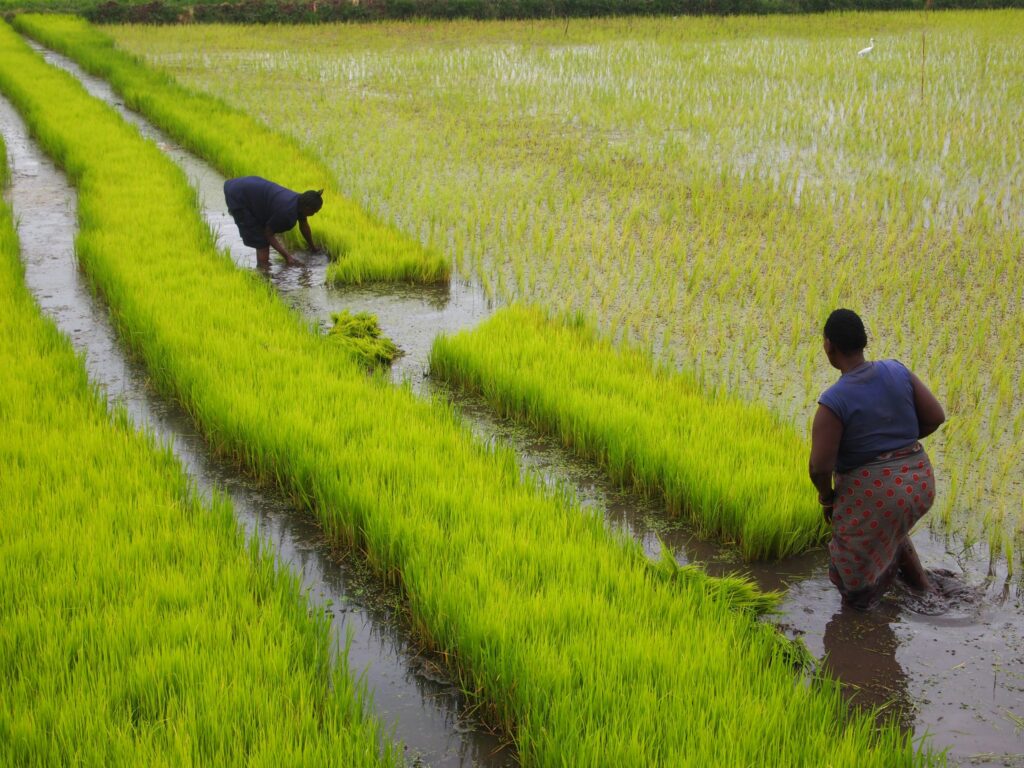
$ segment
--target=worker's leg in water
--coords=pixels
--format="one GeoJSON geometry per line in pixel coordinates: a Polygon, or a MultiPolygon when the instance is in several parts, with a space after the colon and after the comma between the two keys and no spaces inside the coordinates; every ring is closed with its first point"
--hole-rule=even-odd
{"type": "Polygon", "coordinates": [[[900,555],[899,574],[906,583],[913,588],[921,590],[931,590],[931,584],[911,540],[909,534],[905,539],[900,555]]]}
{"type": "Polygon", "coordinates": [[[269,256],[269,246],[256,248],[257,262],[257,266],[262,268],[269,267],[270,263],[269,256]]]}

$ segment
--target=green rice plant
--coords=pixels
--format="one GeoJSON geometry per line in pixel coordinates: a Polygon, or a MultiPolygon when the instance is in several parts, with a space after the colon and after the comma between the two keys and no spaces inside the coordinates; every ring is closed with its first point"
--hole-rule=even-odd
{"type": "MultiPolygon", "coordinates": [[[[320,765],[399,766],[401,752],[384,740],[381,725],[367,715],[363,694],[348,674],[345,654],[333,664],[327,615],[310,607],[295,576],[274,566],[274,553],[244,538],[224,497],[201,503],[170,449],[135,428],[124,409],[110,413],[68,340],[41,316],[24,283],[10,209],[0,201],[0,383],[0,717],[0,766],[320,765]]],[[[6,177],[6,159],[0,150],[0,164],[6,177]]],[[[17,62],[5,54],[5,68],[17,62]]]]}
{"type": "Polygon", "coordinates": [[[722,583],[693,568],[677,574],[647,559],[638,543],[608,531],[602,520],[522,473],[511,450],[480,444],[451,409],[373,376],[284,305],[260,277],[239,269],[217,250],[182,171],[66,74],[46,65],[7,26],[0,26],[0,90],[15,103],[44,149],[66,168],[79,191],[78,255],[83,269],[106,300],[122,336],[147,366],[155,386],[183,402],[214,448],[310,506],[333,541],[357,543],[373,566],[401,586],[419,639],[449,660],[456,680],[493,724],[514,736],[523,765],[749,765],[777,753],[794,765],[894,766],[929,761],[895,725],[877,728],[872,717],[847,709],[836,682],[821,676],[808,683],[795,672],[792,645],[755,616],[775,599],[732,581],[722,583]]]}
{"type": "Polygon", "coordinates": [[[329,333],[331,339],[350,350],[368,368],[390,365],[402,352],[395,343],[382,334],[376,316],[366,312],[351,313],[346,310],[339,313],[332,313],[333,325],[329,333]]]}
{"type": "Polygon", "coordinates": [[[1006,426],[1024,411],[1024,390],[1002,391],[987,382],[1024,377],[1024,347],[1019,344],[1024,286],[1024,160],[1021,123],[1024,11],[836,13],[810,16],[585,20],[566,28],[559,21],[410,23],[275,28],[216,26],[106,28],[119,44],[192,88],[212,94],[288,133],[333,170],[368,208],[395,220],[454,257],[463,276],[476,278],[503,303],[518,299],[555,311],[583,309],[610,335],[612,326],[636,344],[655,338],[666,362],[747,400],[762,402],[803,431],[819,394],[835,377],[821,353],[821,324],[836,305],[854,307],[869,321],[870,356],[906,360],[946,404],[952,419],[929,446],[944,496],[947,477],[962,473],[948,528],[987,539],[985,506],[970,506],[976,488],[1010,501],[1005,533],[1016,542],[1024,493],[1018,483],[985,473],[1008,461],[1020,478],[1024,460],[1006,426]],[[999,459],[987,469],[973,460],[981,443],[999,459]],[[921,88],[921,34],[927,35],[926,80],[921,88]],[[878,42],[871,58],[856,57],[871,35],[878,42]],[[965,418],[981,420],[979,429],[952,429],[965,418]],[[518,274],[534,274],[526,289],[518,274]]]}
{"type": "MultiPolygon", "coordinates": [[[[451,269],[447,258],[370,215],[344,193],[329,170],[294,141],[254,119],[231,108],[221,100],[187,90],[163,74],[152,70],[134,57],[115,49],[110,38],[77,17],[50,15],[20,15],[15,22],[19,29],[74,59],[89,71],[107,79],[131,108],[138,111],[227,176],[260,175],[297,190],[326,187],[325,204],[312,223],[317,241],[335,258],[328,270],[328,281],[337,284],[395,281],[433,283],[447,281],[451,269]]],[[[300,243],[292,233],[293,243],[300,243]]]]}
{"type": "Polygon", "coordinates": [[[659,368],[647,353],[602,340],[594,327],[577,318],[549,318],[540,310],[519,305],[503,309],[475,329],[435,339],[430,360],[432,374],[485,397],[502,415],[515,418],[556,436],[577,453],[597,460],[617,483],[664,495],[671,513],[683,513],[704,532],[737,542],[745,558],[779,558],[823,542],[829,533],[804,474],[809,446],[796,432],[761,406],[701,388],[692,378],[659,368]]]}

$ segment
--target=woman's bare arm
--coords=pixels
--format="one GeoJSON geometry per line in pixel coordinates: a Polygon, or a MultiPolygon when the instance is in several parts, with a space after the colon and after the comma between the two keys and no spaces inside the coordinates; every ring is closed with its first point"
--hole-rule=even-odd
{"type": "Polygon", "coordinates": [[[300,231],[308,246],[311,252],[315,252],[316,248],[307,219],[304,217],[300,217],[298,221],[300,231]]]}
{"type": "Polygon", "coordinates": [[[297,265],[301,263],[294,258],[283,244],[276,234],[271,231],[268,226],[265,230],[265,236],[270,246],[274,248],[285,260],[288,265],[297,265]]]}
{"type": "Polygon", "coordinates": [[[843,428],[841,420],[827,407],[819,405],[812,424],[809,474],[812,482],[818,490],[819,498],[823,503],[831,499],[834,493],[832,483],[843,428]]]}
{"type": "Polygon", "coordinates": [[[911,373],[910,377],[912,382],[915,407],[919,424],[919,438],[923,438],[935,432],[945,421],[945,413],[940,403],[934,395],[928,388],[915,374],[911,373]]]}

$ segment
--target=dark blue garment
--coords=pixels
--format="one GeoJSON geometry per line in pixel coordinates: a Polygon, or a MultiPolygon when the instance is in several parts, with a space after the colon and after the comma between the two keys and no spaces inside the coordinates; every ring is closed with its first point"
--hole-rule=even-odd
{"type": "Polygon", "coordinates": [[[265,233],[268,228],[275,234],[285,232],[293,228],[299,219],[298,201],[300,194],[257,176],[248,176],[227,180],[224,185],[224,193],[228,208],[238,227],[244,243],[248,246],[256,248],[268,247],[265,233]]]}
{"type": "Polygon", "coordinates": [[[822,394],[818,402],[832,411],[842,421],[843,429],[835,471],[844,472],[867,463],[880,454],[907,447],[919,438],[919,428],[910,373],[906,367],[896,360],[869,361],[846,373],[822,394]]]}

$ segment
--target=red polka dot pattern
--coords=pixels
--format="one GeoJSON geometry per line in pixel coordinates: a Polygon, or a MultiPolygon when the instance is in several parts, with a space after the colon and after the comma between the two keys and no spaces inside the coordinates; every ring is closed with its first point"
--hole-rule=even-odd
{"type": "Polygon", "coordinates": [[[932,470],[924,452],[920,451],[906,464],[906,452],[886,463],[877,462],[836,477],[837,497],[832,520],[833,535],[828,548],[834,569],[833,580],[842,580],[841,589],[857,590],[876,585],[883,574],[889,572],[905,538],[914,524],[928,511],[934,500],[934,486],[926,478],[932,478],[932,470]]]}

